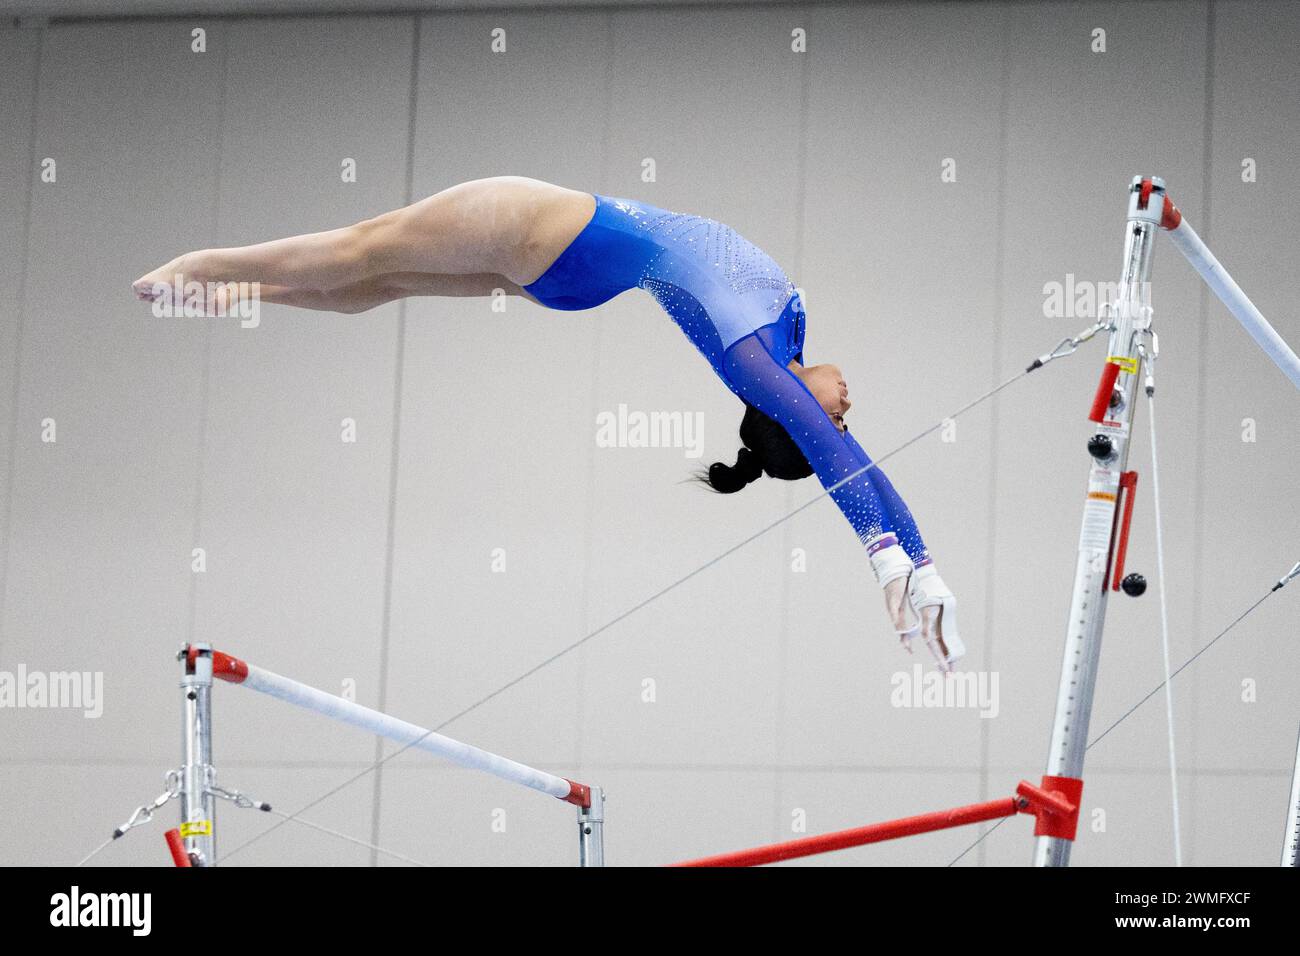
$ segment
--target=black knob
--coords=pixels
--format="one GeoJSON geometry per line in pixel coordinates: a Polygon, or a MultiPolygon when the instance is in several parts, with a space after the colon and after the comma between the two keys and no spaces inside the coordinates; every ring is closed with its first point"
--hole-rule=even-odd
{"type": "Polygon", "coordinates": [[[1145,593],[1147,586],[1147,582],[1144,576],[1135,572],[1129,574],[1124,577],[1121,583],[1121,587],[1126,594],[1132,597],[1138,597],[1145,593]]]}
{"type": "Polygon", "coordinates": [[[1102,434],[1097,434],[1088,440],[1088,450],[1090,455],[1096,459],[1103,460],[1110,458],[1114,452],[1114,446],[1113,442],[1109,436],[1102,434]]]}

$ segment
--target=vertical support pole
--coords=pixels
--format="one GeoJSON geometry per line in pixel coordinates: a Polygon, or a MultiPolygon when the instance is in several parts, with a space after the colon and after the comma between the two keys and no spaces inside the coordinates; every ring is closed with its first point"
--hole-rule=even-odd
{"type": "Polygon", "coordinates": [[[1286,828],[1284,835],[1281,863],[1282,867],[1300,867],[1300,736],[1297,738],[1297,749],[1293,772],[1286,828]]]}
{"type": "MultiPolygon", "coordinates": [[[[1121,477],[1127,466],[1141,361],[1137,348],[1151,318],[1148,289],[1154,244],[1163,211],[1164,185],[1161,179],[1136,177],[1130,187],[1122,279],[1118,289],[1103,385],[1110,393],[1099,393],[1092,414],[1097,426],[1087,448],[1092,457],[1054,719],[1045,774],[1052,778],[1064,778],[1081,784],[1108,594],[1107,585],[1121,477]]],[[[1036,842],[1033,862],[1035,866],[1068,866],[1073,836],[1050,835],[1041,820],[1035,830],[1036,842]]]]}
{"type": "Polygon", "coordinates": [[[215,797],[209,788],[213,778],[211,728],[211,696],[213,677],[212,650],[210,645],[196,644],[187,647],[181,654],[183,673],[180,685],[183,695],[182,745],[183,757],[180,774],[181,823],[179,829],[185,851],[196,866],[210,866],[216,863],[215,818],[215,797]]]}
{"type": "Polygon", "coordinates": [[[590,790],[590,807],[578,807],[580,867],[601,867],[605,866],[603,833],[605,796],[602,788],[593,786],[590,790]]]}

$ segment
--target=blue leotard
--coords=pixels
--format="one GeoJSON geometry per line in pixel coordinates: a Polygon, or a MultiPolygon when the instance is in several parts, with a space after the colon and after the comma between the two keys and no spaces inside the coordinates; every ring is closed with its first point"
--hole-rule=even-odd
{"type": "MultiPolygon", "coordinates": [[[[653,295],[736,395],[782,425],[801,450],[825,488],[871,463],[852,435],[837,428],[799,378],[787,366],[792,359],[802,363],[806,316],[794,285],[770,257],[728,227],[710,219],[668,212],[636,201],[598,196],[592,220],[539,279],[524,289],[545,307],[566,310],[590,309],[631,288],[641,288],[653,295]]],[[[830,493],[864,544],[892,531],[917,566],[929,561],[929,554],[907,507],[879,468],[872,468],[830,493]]]]}

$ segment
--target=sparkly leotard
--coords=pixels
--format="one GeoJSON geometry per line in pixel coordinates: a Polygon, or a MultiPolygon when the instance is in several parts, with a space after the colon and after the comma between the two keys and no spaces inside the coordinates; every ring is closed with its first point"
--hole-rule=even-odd
{"type": "MultiPolygon", "coordinates": [[[[794,285],[770,257],[728,227],[710,219],[668,212],[636,201],[598,196],[592,220],[539,279],[524,288],[545,307],[566,310],[590,309],[631,288],[641,288],[653,295],[736,395],[782,425],[796,443],[825,488],[870,464],[870,460],[849,432],[840,432],[788,363],[802,358],[806,316],[794,285]]],[[[879,468],[872,468],[830,493],[860,539],[869,546],[892,532],[917,566],[929,562],[929,554],[907,507],[879,468]]]]}

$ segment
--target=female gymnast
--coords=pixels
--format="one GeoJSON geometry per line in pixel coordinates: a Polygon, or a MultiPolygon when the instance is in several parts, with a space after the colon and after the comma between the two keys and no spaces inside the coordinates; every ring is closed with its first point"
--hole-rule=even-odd
{"type": "MultiPolygon", "coordinates": [[[[840,371],[834,364],[804,365],[805,314],[795,287],[773,260],[730,228],[713,220],[668,212],[640,202],[603,197],[520,177],[497,177],[459,184],[414,204],[347,227],[241,247],[188,252],[134,282],[137,297],[150,301],[184,284],[260,283],[260,301],[355,314],[404,296],[485,296],[501,290],[556,310],[590,310],[631,288],[646,289],[661,305],[746,407],[740,429],[741,446],[734,466],[715,462],[701,478],[717,492],[735,493],[764,474],[791,481],[814,473],[828,489],[871,463],[844,424],[851,403],[840,371]]],[[[956,627],[954,597],[939,576],[909,510],[880,469],[871,466],[830,493],[865,547],[895,631],[908,651],[918,633],[946,672],[965,651],[956,627]]]]}

